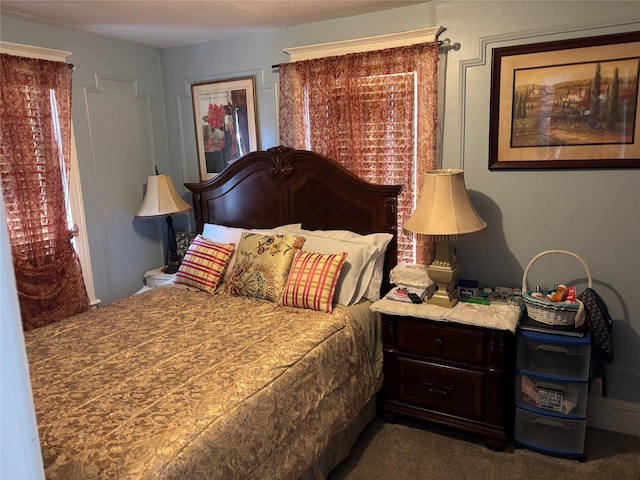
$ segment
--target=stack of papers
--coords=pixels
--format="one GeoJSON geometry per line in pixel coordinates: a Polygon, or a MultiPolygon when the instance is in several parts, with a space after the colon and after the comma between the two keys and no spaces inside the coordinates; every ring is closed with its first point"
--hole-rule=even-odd
{"type": "Polygon", "coordinates": [[[414,293],[422,299],[424,299],[427,292],[429,288],[402,285],[398,285],[391,290],[385,297],[386,299],[403,302],[412,303],[410,298],[408,297],[408,293],[414,293]]]}

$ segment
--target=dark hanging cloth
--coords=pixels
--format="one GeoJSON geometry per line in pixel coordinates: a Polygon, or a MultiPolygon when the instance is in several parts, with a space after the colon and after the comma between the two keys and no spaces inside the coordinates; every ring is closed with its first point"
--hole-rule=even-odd
{"type": "Polygon", "coordinates": [[[578,297],[584,305],[587,317],[587,322],[592,344],[591,365],[591,376],[594,378],[603,378],[603,394],[607,394],[604,380],[605,376],[605,363],[612,363],[614,356],[614,348],[612,331],[613,323],[606,304],[597,292],[590,288],[586,288],[578,297]]]}

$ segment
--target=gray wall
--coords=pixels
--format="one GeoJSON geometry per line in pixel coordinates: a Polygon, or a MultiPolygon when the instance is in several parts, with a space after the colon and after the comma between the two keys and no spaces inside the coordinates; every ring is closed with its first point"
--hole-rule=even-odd
{"type": "MultiPolygon", "coordinates": [[[[445,107],[440,116],[443,123],[443,167],[464,167],[467,184],[477,209],[489,225],[487,235],[458,244],[463,275],[490,284],[520,286],[525,267],[536,253],[549,249],[567,249],[580,255],[589,265],[595,289],[604,297],[615,320],[616,359],[608,368],[609,397],[640,404],[640,258],[636,252],[640,244],[640,170],[598,170],[489,172],[488,161],[491,50],[497,47],[636,30],[640,30],[640,14],[637,2],[590,1],[582,2],[429,2],[386,12],[262,32],[227,40],[159,51],[73,31],[2,17],[1,39],[73,51],[70,61],[79,66],[74,76],[74,117],[97,295],[107,301],[127,295],[138,288],[143,272],[162,263],[163,225],[132,220],[142,197],[142,187],[156,162],[162,173],[169,173],[182,194],[181,183],[199,180],[190,92],[190,84],[203,81],[252,75],[256,76],[260,138],[263,149],[277,145],[278,76],[270,65],[289,61],[282,48],[405,31],[438,24],[447,28],[443,36],[461,44],[461,50],[450,52],[440,63],[446,74],[445,107]]],[[[531,269],[530,284],[568,282],[584,285],[586,272],[572,258],[544,258],[531,269]]],[[[176,228],[190,228],[187,215],[175,217],[176,228]]]]}

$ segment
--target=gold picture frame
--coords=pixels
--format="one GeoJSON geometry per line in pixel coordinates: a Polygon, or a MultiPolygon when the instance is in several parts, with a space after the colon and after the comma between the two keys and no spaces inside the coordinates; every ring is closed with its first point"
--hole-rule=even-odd
{"type": "Polygon", "coordinates": [[[586,168],[640,168],[640,131],[638,81],[640,74],[640,32],[618,34],[493,49],[492,62],[489,162],[489,169],[586,168]]]}
{"type": "Polygon", "coordinates": [[[254,77],[245,77],[192,84],[191,88],[200,176],[202,182],[214,177],[234,161],[250,152],[259,149],[254,77]]]}

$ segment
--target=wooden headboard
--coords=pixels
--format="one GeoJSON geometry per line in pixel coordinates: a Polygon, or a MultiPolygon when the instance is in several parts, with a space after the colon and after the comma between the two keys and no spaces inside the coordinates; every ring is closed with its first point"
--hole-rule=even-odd
{"type": "Polygon", "coordinates": [[[279,146],[268,150],[249,153],[232,164],[211,180],[201,183],[185,183],[186,187],[193,192],[193,205],[197,231],[201,233],[205,222],[244,228],[268,228],[291,223],[301,223],[304,229],[345,229],[361,234],[387,232],[395,235],[387,249],[385,261],[385,284],[388,280],[388,272],[397,262],[397,197],[403,189],[403,185],[376,185],[363,180],[350,172],[333,160],[314,152],[279,146]]]}

